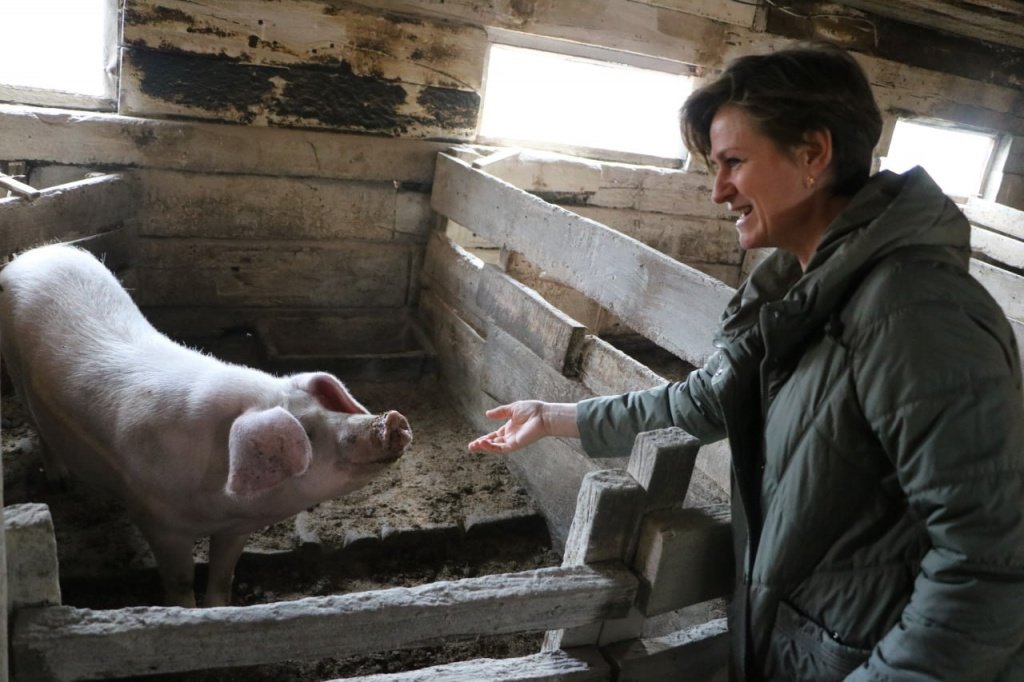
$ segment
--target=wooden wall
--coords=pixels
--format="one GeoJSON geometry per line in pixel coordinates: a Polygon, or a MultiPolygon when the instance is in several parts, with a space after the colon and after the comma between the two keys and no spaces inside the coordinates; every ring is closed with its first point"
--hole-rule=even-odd
{"type": "MultiPolygon", "coordinates": [[[[1024,208],[1024,93],[1020,50],[972,43],[968,60],[956,58],[960,44],[948,36],[804,1],[806,15],[829,13],[830,21],[802,20],[766,7],[714,0],[208,0],[124,0],[118,115],[0,106],[0,161],[26,161],[37,187],[77,178],[92,170],[136,172],[141,187],[134,228],[139,236],[134,277],[139,299],[159,322],[178,335],[200,336],[285,326],[294,320],[332,318],[326,328],[361,330],[340,345],[364,348],[383,333],[401,336],[417,307],[421,265],[433,220],[428,202],[435,152],[476,138],[488,45],[496,32],[543,41],[569,41],[694,64],[700,78],[712,78],[733,56],[780,47],[802,37],[827,37],[849,45],[868,72],[886,117],[886,134],[877,152],[884,154],[893,123],[901,115],[937,117],[1006,134],[1006,169],[995,192],[1002,203],[1024,208]],[[865,41],[865,16],[884,29],[865,41]],[[926,37],[930,50],[912,47],[926,37]]],[[[735,246],[731,217],[708,201],[708,178],[698,166],[686,171],[520,154],[490,169],[496,174],[565,208],[610,225],[728,284],[737,285],[751,259],[735,246]]],[[[561,296],[574,313],[600,329],[616,329],[619,322],[587,301],[561,296]]],[[[556,290],[558,285],[520,263],[520,275],[539,289],[556,290]]]]}

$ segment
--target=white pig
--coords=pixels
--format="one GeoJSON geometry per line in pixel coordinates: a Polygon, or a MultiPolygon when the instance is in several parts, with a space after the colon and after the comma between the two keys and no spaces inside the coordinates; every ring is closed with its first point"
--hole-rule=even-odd
{"type": "Polygon", "coordinates": [[[22,253],[0,272],[0,345],[8,371],[41,436],[44,463],[49,475],[72,475],[119,497],[147,540],[156,558],[168,605],[195,606],[192,551],[195,539],[210,536],[209,577],[204,606],[228,605],[235,566],[248,534],[329,498],[337,497],[362,485],[400,457],[412,438],[409,424],[397,411],[371,416],[336,377],[323,372],[277,377],[252,368],[229,364],[173,342],[150,325],[110,271],[87,251],[63,245],[49,245],[22,253]]]}

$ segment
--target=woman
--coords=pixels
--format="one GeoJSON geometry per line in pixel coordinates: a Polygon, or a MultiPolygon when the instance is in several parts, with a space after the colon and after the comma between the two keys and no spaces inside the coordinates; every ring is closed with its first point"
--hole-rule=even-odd
{"type": "Polygon", "coordinates": [[[711,359],[684,382],[567,405],[522,400],[487,412],[506,424],[468,445],[476,452],[508,453],[545,436],[577,436],[590,456],[627,456],[637,432],[678,425],[706,444],[728,436],[733,458],[733,520],[737,551],[737,584],[730,610],[734,680],[1024,680],[1024,408],[1017,344],[1001,309],[969,274],[969,224],[922,169],[868,176],[882,123],[866,77],[851,56],[833,47],[811,46],[738,59],[717,80],[693,93],[682,110],[682,127],[688,147],[708,160],[715,174],[713,200],[739,213],[736,225],[742,248],[776,247],[740,288],[722,315],[711,359]]]}

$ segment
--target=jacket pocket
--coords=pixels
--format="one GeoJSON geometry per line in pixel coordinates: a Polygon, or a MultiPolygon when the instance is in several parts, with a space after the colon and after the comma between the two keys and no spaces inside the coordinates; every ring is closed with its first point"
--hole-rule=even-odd
{"type": "Polygon", "coordinates": [[[827,630],[783,601],[779,602],[777,609],[775,626],[771,635],[766,666],[767,678],[775,682],[825,682],[842,679],[868,659],[870,650],[845,645],[831,636],[827,630]]]}

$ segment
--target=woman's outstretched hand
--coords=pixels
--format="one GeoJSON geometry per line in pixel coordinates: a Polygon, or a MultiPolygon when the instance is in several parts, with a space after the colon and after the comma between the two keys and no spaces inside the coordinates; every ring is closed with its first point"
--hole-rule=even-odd
{"type": "Polygon", "coordinates": [[[507,420],[503,425],[494,431],[472,441],[468,446],[469,451],[496,454],[508,454],[548,436],[578,437],[579,433],[576,425],[575,414],[575,403],[550,403],[534,400],[524,400],[501,406],[488,410],[485,414],[488,418],[498,420],[507,420]]]}

